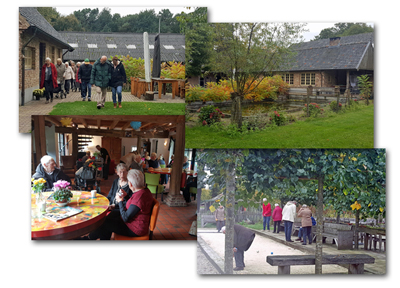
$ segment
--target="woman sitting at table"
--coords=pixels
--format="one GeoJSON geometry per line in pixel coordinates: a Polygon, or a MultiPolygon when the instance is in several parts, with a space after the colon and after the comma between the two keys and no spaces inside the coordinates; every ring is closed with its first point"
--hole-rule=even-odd
{"type": "Polygon", "coordinates": [[[70,177],[65,174],[60,169],[56,168],[56,164],[54,160],[51,156],[47,155],[46,155],[41,158],[41,163],[37,166],[36,171],[32,178],[36,180],[37,179],[42,178],[46,180],[46,190],[48,191],[52,190],[53,186],[53,183],[57,182],[59,180],[63,180],[67,181],[71,183],[70,177]]]}
{"type": "Polygon", "coordinates": [[[149,233],[150,218],[153,205],[153,198],[151,192],[145,187],[144,174],[138,170],[129,170],[127,177],[129,187],[133,193],[129,200],[124,204],[125,192],[123,196],[116,195],[116,202],[118,203],[119,209],[114,209],[106,218],[104,223],[96,230],[90,233],[89,236],[85,236],[79,239],[86,240],[94,240],[98,239],[103,240],[109,240],[113,232],[123,236],[132,237],[144,236],[149,233]]]}
{"type": "Polygon", "coordinates": [[[157,154],[153,152],[152,154],[151,152],[151,156],[149,160],[147,160],[148,165],[149,169],[151,167],[155,169],[155,168],[159,168],[159,163],[157,159],[157,154]]]}
{"type": "Polygon", "coordinates": [[[119,163],[116,167],[116,174],[117,174],[119,178],[115,179],[109,192],[107,197],[110,203],[109,210],[118,209],[119,209],[119,206],[115,198],[118,192],[119,192],[121,188],[126,194],[124,198],[125,202],[126,201],[132,196],[132,192],[129,187],[127,178],[128,170],[125,164],[123,163],[119,163]]]}

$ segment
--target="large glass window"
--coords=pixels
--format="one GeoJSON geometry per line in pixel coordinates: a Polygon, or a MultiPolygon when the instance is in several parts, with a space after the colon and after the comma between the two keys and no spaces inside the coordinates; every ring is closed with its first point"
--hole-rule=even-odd
{"type": "Polygon", "coordinates": [[[34,58],[35,54],[34,52],[34,48],[28,47],[26,47],[25,50],[25,69],[35,69],[34,64],[34,58]]]}
{"type": "Polygon", "coordinates": [[[315,85],[315,73],[302,73],[301,76],[301,85],[315,85]]]}

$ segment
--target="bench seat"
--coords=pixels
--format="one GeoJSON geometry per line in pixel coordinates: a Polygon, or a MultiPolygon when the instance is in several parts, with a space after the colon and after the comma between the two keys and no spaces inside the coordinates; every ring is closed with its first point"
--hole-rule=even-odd
{"type": "MultiPolygon", "coordinates": [[[[349,264],[348,271],[349,274],[364,274],[364,264],[371,264],[375,263],[375,258],[368,255],[362,254],[342,254],[338,255],[322,255],[322,264],[324,265],[331,264],[338,265],[342,265],[349,264]]],[[[315,255],[286,255],[282,256],[266,256],[266,262],[273,266],[278,266],[278,274],[290,274],[290,266],[297,265],[315,265],[315,255]]]]}

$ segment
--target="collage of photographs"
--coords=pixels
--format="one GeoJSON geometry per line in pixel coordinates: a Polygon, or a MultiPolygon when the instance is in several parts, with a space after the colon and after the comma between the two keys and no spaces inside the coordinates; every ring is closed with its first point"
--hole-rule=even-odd
{"type": "Polygon", "coordinates": [[[18,6],[19,91],[18,124],[19,134],[30,135],[30,175],[20,174],[20,181],[30,178],[30,230],[29,241],[44,251],[47,244],[57,251],[57,244],[99,251],[102,247],[124,253],[138,245],[142,249],[156,247],[179,250],[180,245],[196,254],[196,273],[202,280],[208,275],[316,275],[363,274],[367,277],[387,274],[386,199],[386,147],[374,146],[376,81],[375,40],[379,33],[374,22],[354,20],[309,22],[222,22],[210,21],[212,8],[166,6],[162,7],[109,6],[105,7],[65,6],[54,3],[54,7],[18,6]]]}

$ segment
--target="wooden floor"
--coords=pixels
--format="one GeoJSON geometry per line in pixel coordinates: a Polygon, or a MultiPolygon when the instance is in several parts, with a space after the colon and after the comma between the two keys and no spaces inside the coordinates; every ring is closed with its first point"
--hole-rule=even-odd
{"type": "MultiPolygon", "coordinates": [[[[160,203],[160,210],[155,230],[153,234],[153,240],[197,240],[197,237],[189,235],[189,231],[193,221],[197,220],[196,211],[197,206],[197,202],[192,199],[192,203],[191,201],[186,207],[170,207],[163,203],[160,203]]],[[[107,196],[113,182],[118,176],[115,174],[109,176],[108,180],[102,180],[100,184],[101,194],[107,196]]],[[[157,200],[161,202],[161,198],[158,194],[157,200]]],[[[165,200],[165,194],[164,197],[165,200]]]]}

